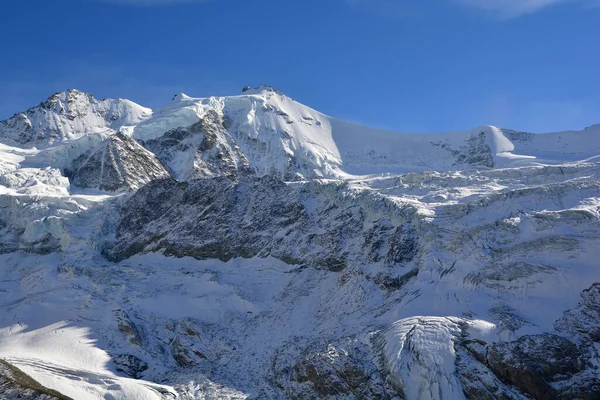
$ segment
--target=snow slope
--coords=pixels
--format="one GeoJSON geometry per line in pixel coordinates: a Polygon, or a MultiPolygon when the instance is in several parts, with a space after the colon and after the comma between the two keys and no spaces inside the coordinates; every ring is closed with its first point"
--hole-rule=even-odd
{"type": "Polygon", "coordinates": [[[538,135],[509,131],[490,126],[479,127],[468,131],[433,135],[406,134],[369,128],[327,116],[297,102],[268,86],[261,86],[240,96],[197,99],[181,94],[175,96],[171,104],[155,112],[153,118],[135,127],[133,135],[136,139],[144,141],[158,138],[171,129],[193,125],[211,110],[222,116],[226,129],[259,175],[296,173],[308,178],[317,177],[345,178],[349,175],[363,175],[434,170],[443,171],[468,168],[520,166],[584,161],[600,154],[600,148],[592,138],[600,134],[600,128],[596,126],[583,131],[538,135]]]}
{"type": "Polygon", "coordinates": [[[252,173],[258,175],[276,175],[288,180],[308,179],[319,177],[346,179],[351,176],[426,171],[444,171],[479,168],[505,168],[519,166],[546,165],[593,160],[600,155],[600,147],[595,139],[600,133],[600,126],[594,126],[582,131],[545,134],[532,134],[485,126],[461,132],[431,135],[399,133],[370,128],[330,117],[297,102],[268,86],[263,85],[237,96],[201,98],[178,94],[164,107],[153,111],[126,100],[97,100],[91,95],[74,90],[56,94],[41,105],[0,123],[0,140],[6,144],[43,149],[34,157],[28,157],[27,164],[34,167],[49,166],[63,170],[71,168],[73,161],[119,131],[132,137],[154,153],[177,180],[203,177],[252,173]]]}
{"type": "Polygon", "coordinates": [[[32,147],[43,148],[66,141],[78,139],[88,134],[97,133],[109,134],[124,126],[134,125],[150,117],[152,113],[150,109],[142,107],[128,100],[114,100],[110,99],[100,100],[95,99],[93,95],[76,90],[69,90],[65,92],[56,93],[36,107],[31,108],[25,112],[17,114],[6,121],[0,121],[0,131],[5,142],[22,147],[32,147]]]}
{"type": "Polygon", "coordinates": [[[179,94],[165,107],[152,111],[125,101],[100,101],[75,90],[54,96],[44,105],[18,118],[0,125],[0,357],[46,386],[74,399],[279,399],[329,398],[333,399],[600,398],[600,307],[597,300],[600,250],[600,126],[581,131],[538,135],[490,127],[440,135],[401,134],[364,127],[321,114],[264,85],[238,96],[197,99],[179,94]],[[107,186],[103,169],[106,165],[117,179],[107,186]]]}

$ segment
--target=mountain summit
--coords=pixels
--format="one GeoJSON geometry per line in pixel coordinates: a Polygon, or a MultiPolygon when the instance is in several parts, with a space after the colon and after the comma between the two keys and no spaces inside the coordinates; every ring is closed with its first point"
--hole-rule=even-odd
{"type": "MultiPolygon", "coordinates": [[[[193,98],[182,93],[175,95],[171,103],[153,111],[126,100],[96,100],[93,95],[74,90],[55,94],[41,104],[0,123],[0,141],[8,145],[42,149],[65,146],[77,147],[81,153],[88,151],[88,147],[121,131],[155,154],[177,180],[197,176],[215,176],[226,170],[231,177],[241,172],[259,176],[276,175],[286,180],[311,179],[317,177],[343,179],[358,175],[428,171],[446,171],[479,168],[504,168],[516,166],[553,165],[590,159],[600,154],[600,147],[594,139],[600,132],[597,125],[582,131],[538,135],[485,126],[462,132],[431,135],[406,134],[370,128],[333,118],[298,103],[268,85],[261,85],[254,89],[248,89],[241,96],[193,98]]],[[[54,166],[64,167],[81,154],[72,153],[73,160],[64,160],[54,166]]]]}
{"type": "Polygon", "coordinates": [[[76,89],[55,94],[45,102],[0,123],[0,331],[0,397],[35,399],[401,399],[600,399],[600,271],[600,124],[581,131],[535,134],[488,126],[448,134],[424,135],[384,131],[333,118],[301,104],[269,86],[262,85],[236,96],[195,98],[180,93],[164,106],[153,111],[127,100],[100,100],[76,89]]]}

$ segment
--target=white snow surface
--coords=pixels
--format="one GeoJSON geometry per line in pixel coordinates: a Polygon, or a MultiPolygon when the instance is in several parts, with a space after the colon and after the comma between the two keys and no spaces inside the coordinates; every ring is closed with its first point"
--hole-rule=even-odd
{"type": "Polygon", "coordinates": [[[401,133],[371,128],[328,116],[299,103],[269,87],[262,86],[238,96],[225,97],[193,98],[183,94],[176,95],[171,104],[155,111],[153,117],[134,127],[133,135],[136,139],[143,140],[155,139],[170,129],[194,124],[210,110],[215,110],[225,116],[229,124],[228,129],[253,165],[260,173],[283,172],[287,169],[287,156],[291,155],[300,160],[307,170],[302,171],[307,177],[320,176],[334,178],[345,178],[349,175],[367,175],[385,173],[402,173],[418,171],[443,171],[465,168],[452,154],[452,150],[459,151],[469,138],[483,134],[485,143],[489,148],[496,167],[535,165],[551,165],[566,162],[581,162],[600,155],[600,146],[594,138],[600,135],[600,125],[582,131],[535,135],[522,133],[523,139],[511,139],[499,128],[492,126],[484,126],[465,131],[442,134],[419,134],[401,133]]]}
{"type": "MultiPolygon", "coordinates": [[[[0,123],[0,141],[8,145],[42,150],[27,159],[28,166],[48,166],[64,169],[78,156],[120,129],[141,142],[159,138],[169,130],[194,125],[211,110],[223,117],[228,131],[259,176],[273,173],[284,177],[286,172],[300,173],[305,178],[325,177],[346,179],[350,176],[427,171],[443,171],[491,167],[500,168],[593,161],[600,156],[600,145],[596,139],[600,133],[600,124],[578,131],[543,134],[531,134],[484,126],[465,131],[442,134],[409,134],[370,128],[328,116],[297,102],[270,87],[262,85],[238,96],[197,98],[178,93],[169,104],[154,111],[127,100],[96,100],[92,95],[75,90],[55,94],[41,105],[0,123]],[[459,156],[474,152],[489,152],[489,160],[484,162],[459,156]],[[29,137],[30,141],[19,145],[19,135],[29,137]],[[469,139],[481,137],[481,142],[468,144],[469,139]]],[[[189,173],[176,168],[190,168],[183,159],[173,165],[175,177],[187,177],[189,173]]]]}
{"type": "Polygon", "coordinates": [[[122,127],[138,124],[152,115],[152,110],[125,99],[111,99],[97,100],[93,95],[72,89],[67,91],[56,93],[41,104],[0,123],[0,130],[3,140],[21,147],[30,148],[43,148],[79,139],[90,134],[99,134],[108,135],[117,131],[122,127]]]}
{"type": "Polygon", "coordinates": [[[467,131],[440,135],[404,134],[374,129],[329,117],[265,86],[239,96],[199,98],[178,94],[169,105],[153,111],[126,100],[96,100],[79,91],[55,95],[50,109],[35,108],[0,129],[0,221],[24,233],[20,247],[50,237],[60,237],[59,250],[46,254],[31,254],[16,250],[0,256],[0,355],[44,385],[75,399],[210,399],[277,398],[267,377],[276,353],[281,363],[292,362],[304,347],[339,344],[340,338],[352,338],[367,347],[375,334],[383,338],[383,359],[391,380],[404,390],[408,398],[464,399],[455,371],[454,339],[463,333],[486,341],[509,340],[523,334],[552,331],[555,320],[578,303],[580,292],[599,280],[600,221],[600,124],[581,131],[533,135],[486,126],[467,131]],[[119,263],[108,262],[99,252],[128,196],[74,188],[61,173],[73,159],[120,129],[141,141],[157,138],[171,129],[193,125],[211,109],[224,116],[229,131],[259,174],[282,173],[288,168],[288,156],[299,159],[303,176],[345,179],[356,190],[376,191],[396,202],[416,205],[427,232],[418,275],[399,291],[388,293],[361,276],[378,266],[358,266],[342,273],[297,268],[274,259],[235,259],[228,262],[170,258],[160,254],[139,255],[119,263]],[[198,348],[210,362],[194,372],[180,372],[172,360],[164,364],[156,349],[183,334],[177,330],[189,322],[210,328],[199,334],[198,348]],[[479,134],[490,149],[495,168],[458,164],[452,153],[479,134]],[[118,354],[133,354],[149,362],[141,380],[124,377],[110,361],[118,354]],[[22,124],[58,134],[21,146],[17,141],[22,124]],[[143,349],[121,327],[116,311],[121,309],[141,330],[143,349]],[[489,243],[507,247],[510,256],[499,256],[496,270],[485,257],[489,243]],[[524,322],[515,329],[505,327],[503,310],[511,310],[524,322]],[[496,277],[516,271],[520,262],[541,267],[504,280],[496,277]]]}

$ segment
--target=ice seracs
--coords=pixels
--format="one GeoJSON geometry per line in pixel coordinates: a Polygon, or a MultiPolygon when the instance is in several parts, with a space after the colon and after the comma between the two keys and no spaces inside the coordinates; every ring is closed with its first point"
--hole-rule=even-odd
{"type": "MultiPolygon", "coordinates": [[[[196,98],[180,94],[161,108],[150,110],[123,100],[98,100],[82,92],[70,91],[53,96],[47,103],[0,123],[0,310],[0,388],[12,378],[10,364],[44,387],[75,399],[299,399],[310,398],[388,400],[405,398],[458,399],[600,398],[600,321],[598,260],[600,256],[600,132],[597,125],[582,131],[539,135],[489,126],[449,134],[415,135],[373,129],[324,115],[269,87],[260,86],[236,96],[196,98]]],[[[28,387],[12,385],[10,392],[27,399],[28,387]]]]}
{"type": "Polygon", "coordinates": [[[0,141],[8,145],[46,149],[37,157],[29,159],[30,165],[69,169],[74,160],[119,131],[134,139],[158,156],[175,179],[182,180],[197,176],[212,176],[226,170],[230,177],[250,172],[258,176],[275,175],[287,180],[322,178],[347,179],[351,176],[428,171],[446,171],[483,168],[507,168],[520,166],[549,165],[590,160],[600,155],[600,148],[593,139],[599,132],[596,125],[583,131],[536,135],[488,126],[448,134],[420,135],[378,130],[330,117],[299,103],[268,85],[260,85],[237,96],[194,98],[182,93],[176,94],[171,103],[153,111],[126,100],[97,100],[91,95],[75,90],[56,94],[40,105],[0,123],[0,141]],[[185,144],[188,139],[175,147],[172,136],[176,130],[191,132],[201,123],[208,127],[210,121],[214,145],[202,148],[197,144],[185,144]]]}

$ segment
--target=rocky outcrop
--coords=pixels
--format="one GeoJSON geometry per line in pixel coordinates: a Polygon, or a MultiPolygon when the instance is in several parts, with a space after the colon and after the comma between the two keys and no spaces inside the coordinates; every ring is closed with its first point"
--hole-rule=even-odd
{"type": "Polygon", "coordinates": [[[46,388],[16,367],[4,360],[0,360],[0,396],[4,399],[37,400],[73,400],[65,396],[54,390],[46,388]]]}
{"type": "Polygon", "coordinates": [[[236,183],[224,178],[178,183],[174,181],[154,181],[137,192],[125,205],[117,228],[116,242],[104,251],[109,258],[120,260],[141,252],[163,250],[165,254],[180,257],[190,256],[199,259],[219,259],[225,261],[237,257],[250,258],[271,256],[287,263],[340,271],[351,265],[359,267],[366,263],[400,266],[408,265],[418,253],[418,239],[419,219],[415,209],[409,206],[399,206],[380,196],[361,191],[351,192],[341,183],[324,184],[317,182],[306,184],[287,184],[275,178],[268,177],[247,179],[236,183]]]}
{"type": "Polygon", "coordinates": [[[587,345],[593,342],[600,343],[600,283],[595,283],[588,289],[583,291],[581,295],[582,299],[576,308],[566,311],[563,317],[556,322],[555,326],[558,331],[570,334],[577,338],[587,345]]]}
{"type": "Polygon", "coordinates": [[[584,369],[584,365],[581,352],[577,346],[567,339],[553,334],[545,334],[524,336],[513,342],[503,342],[494,344],[488,348],[486,361],[495,374],[504,381],[516,386],[522,391],[537,399],[558,398],[560,393],[552,386],[552,382],[567,380],[578,372],[584,369]]]}
{"type": "Polygon", "coordinates": [[[66,175],[70,177],[71,182],[75,185],[82,188],[91,188],[114,192],[135,190],[154,179],[169,177],[168,173],[157,158],[134,140],[120,132],[105,141],[99,146],[83,154],[73,161],[71,169],[65,171],[66,175]]]}
{"type": "Polygon", "coordinates": [[[432,142],[432,146],[438,146],[448,151],[455,159],[454,165],[457,166],[466,165],[475,167],[479,166],[491,168],[495,166],[493,154],[491,149],[487,143],[486,132],[481,132],[477,135],[473,135],[466,140],[465,143],[457,148],[453,148],[450,144],[439,142],[432,142]]]}
{"type": "Polygon", "coordinates": [[[115,132],[121,127],[138,123],[152,115],[152,111],[127,100],[97,99],[92,95],[78,90],[71,89],[67,91],[56,93],[40,104],[14,116],[7,120],[0,122],[0,140],[11,145],[42,148],[57,144],[63,141],[76,139],[91,133],[98,133],[106,131],[115,132]]]}
{"type": "Polygon", "coordinates": [[[345,399],[350,398],[371,400],[380,399],[384,400],[396,398],[397,394],[385,380],[383,376],[375,365],[367,361],[368,355],[355,343],[348,341],[344,347],[328,345],[326,350],[321,352],[309,352],[290,369],[287,383],[281,382],[280,376],[280,385],[285,388],[286,397],[292,399],[345,399]]]}
{"type": "Polygon", "coordinates": [[[134,379],[139,379],[144,371],[148,370],[148,364],[139,358],[133,355],[127,354],[121,354],[113,357],[113,362],[116,366],[116,370],[123,373],[128,376],[134,379]]]}
{"type": "Polygon", "coordinates": [[[597,369],[591,361],[591,357],[597,357],[593,349],[578,345],[566,338],[550,333],[534,335],[525,335],[512,342],[499,342],[489,345],[482,341],[472,340],[465,340],[456,345],[457,359],[457,372],[466,396],[475,399],[509,399],[530,397],[536,399],[595,399],[600,398],[600,380],[597,375],[597,369]]]}
{"type": "Polygon", "coordinates": [[[248,161],[235,141],[223,126],[222,118],[217,112],[210,110],[199,122],[187,128],[181,127],[169,131],[159,138],[150,140],[143,143],[146,148],[153,152],[168,169],[177,180],[184,180],[195,178],[222,176],[233,178],[239,175],[243,176],[252,172],[248,161]]]}

